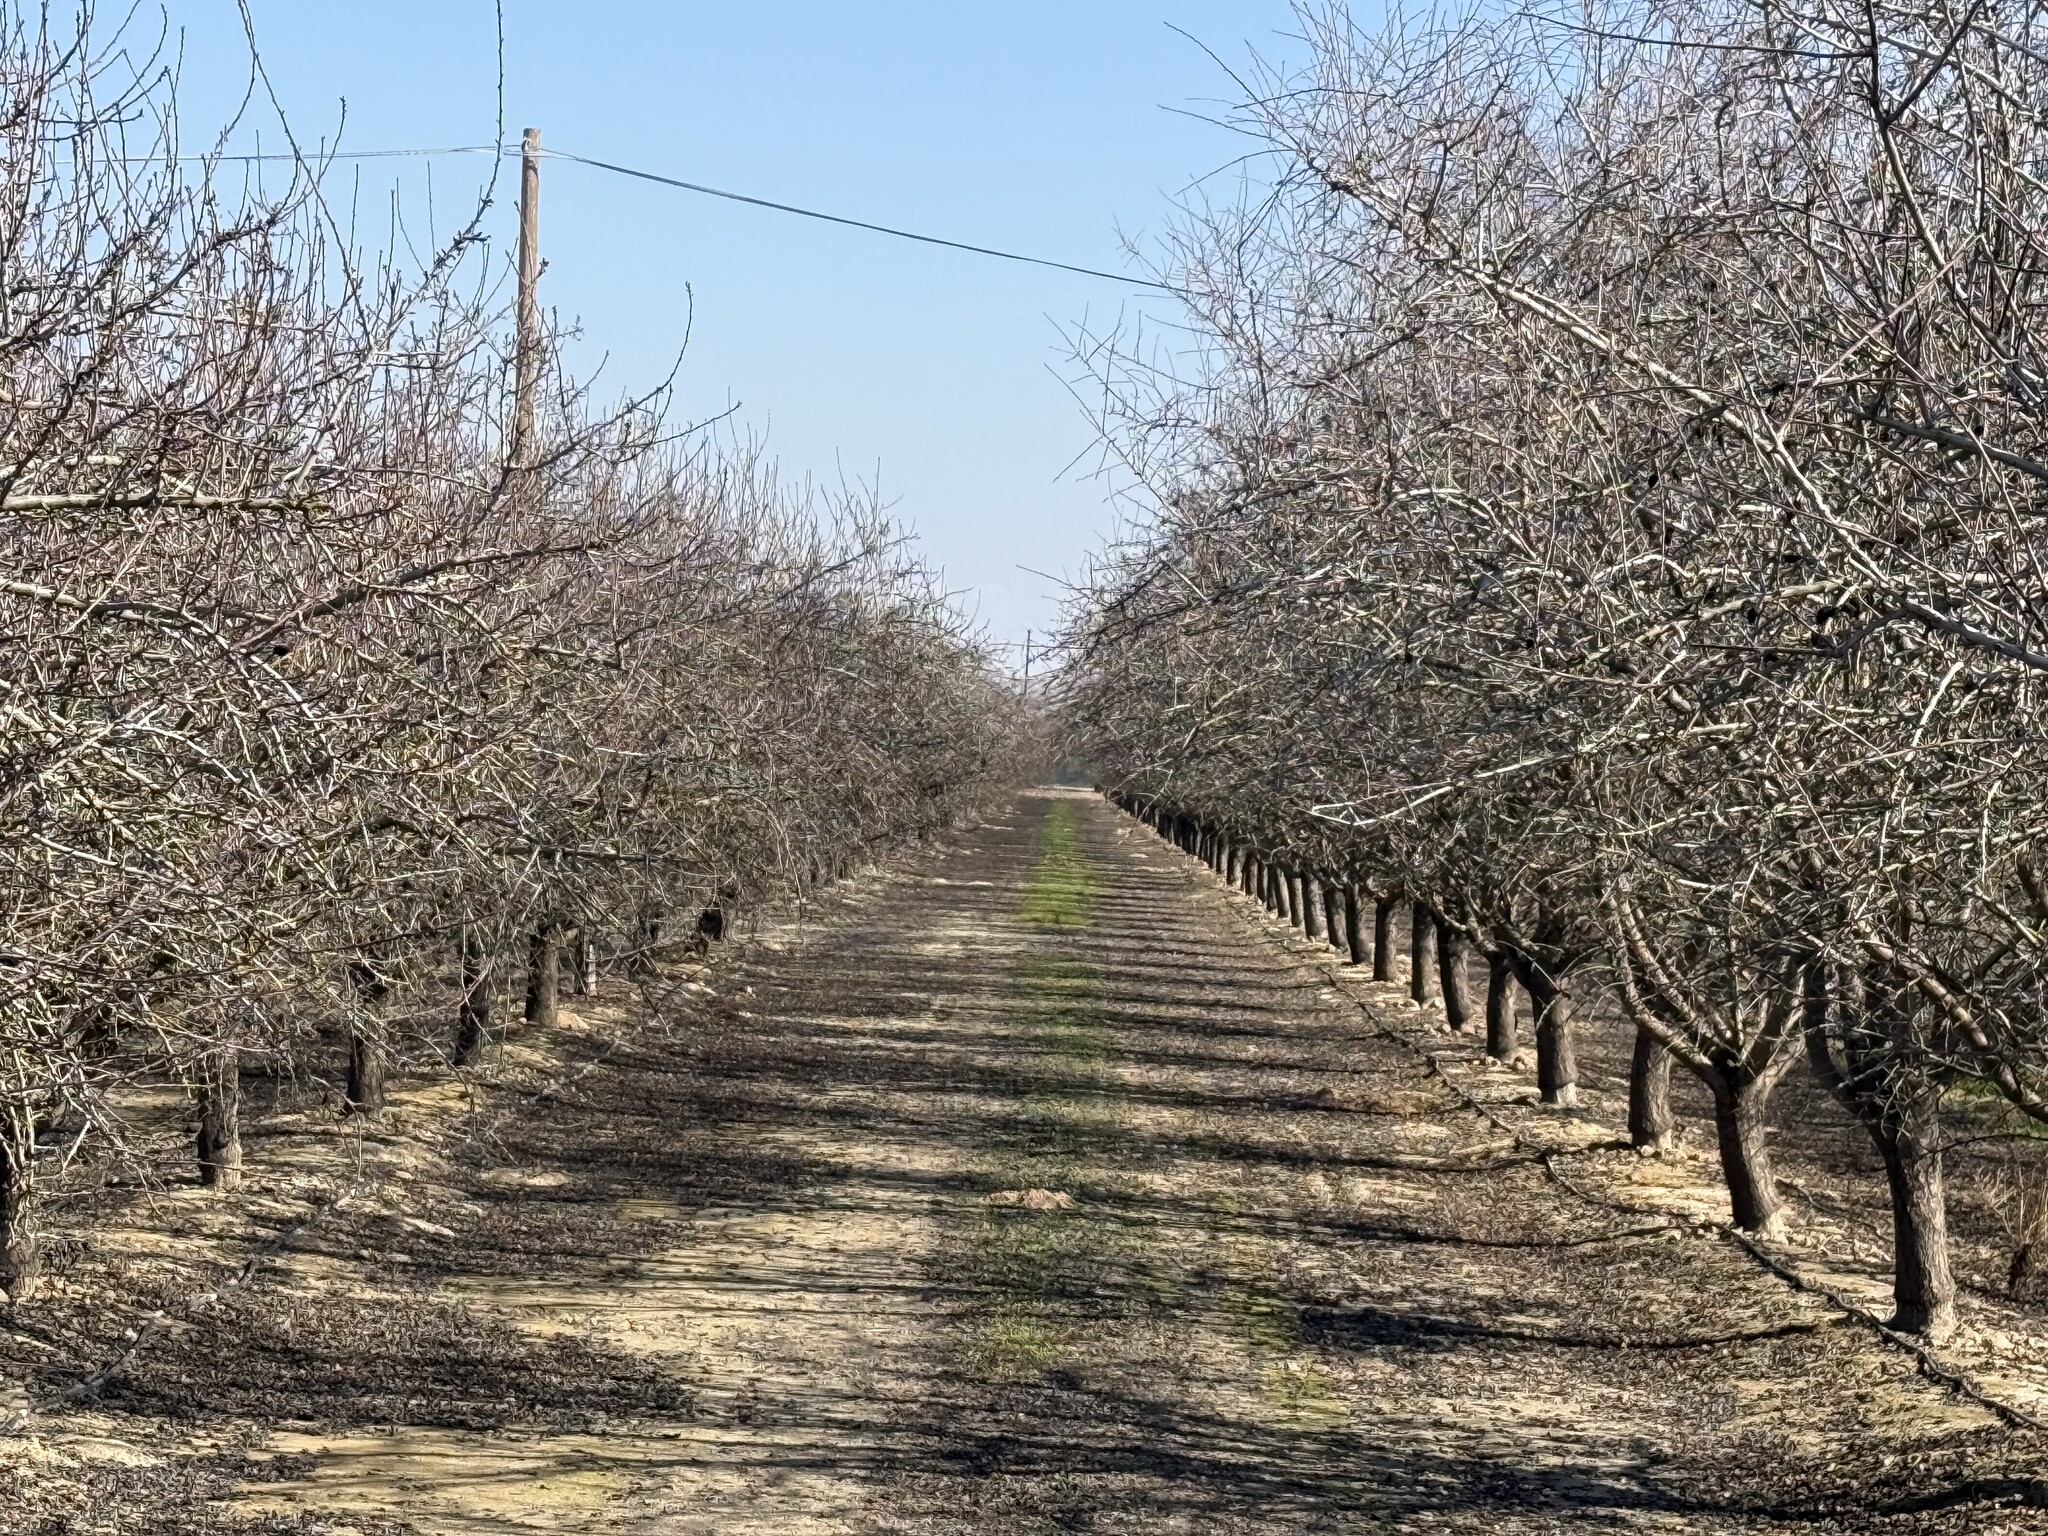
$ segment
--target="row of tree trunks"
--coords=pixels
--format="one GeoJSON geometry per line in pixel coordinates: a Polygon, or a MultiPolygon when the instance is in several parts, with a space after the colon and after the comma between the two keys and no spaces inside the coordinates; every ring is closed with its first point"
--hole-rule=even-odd
{"type": "MultiPolygon", "coordinates": [[[[1392,894],[1365,893],[1358,885],[1295,869],[1186,818],[1140,810],[1126,803],[1125,808],[1153,827],[1160,835],[1211,866],[1218,875],[1312,938],[1329,943],[1355,965],[1369,965],[1375,982],[1395,979],[1394,923],[1402,902],[1392,894]],[[1373,901],[1371,938],[1364,931],[1364,902],[1373,901]]],[[[1411,999],[1423,1007],[1442,999],[1448,1025],[1457,1032],[1471,1032],[1478,1019],[1470,971],[1475,946],[1468,932],[1420,901],[1410,902],[1409,981],[1411,999]]],[[[1576,1064],[1570,1041],[1570,991],[1554,984],[1548,989],[1549,1007],[1536,1009],[1540,1084],[1546,1102],[1565,1105],[1576,1102],[1576,1064]]],[[[1520,1055],[1515,965],[1506,953],[1489,946],[1485,1014],[1486,1054],[1506,1064],[1520,1055]]],[[[1646,1123],[1656,1126],[1647,1139],[1659,1150],[1669,1146],[1676,1133],[1669,1112],[1668,1055],[1637,1075],[1645,1091],[1646,1123]]]]}
{"type": "MultiPolygon", "coordinates": [[[[1876,986],[1846,967],[1835,980],[1818,964],[1809,969],[1804,1015],[1795,1025],[1818,1077],[1867,1129],[1885,1166],[1895,1229],[1894,1326],[1939,1342],[1955,1328],[1955,1283],[1949,1260],[1938,1084],[1897,1067],[1902,1055],[1891,1036],[1910,1041],[1918,1025],[1905,1015],[1925,1002],[1907,995],[1875,997],[1876,986]]],[[[1771,1094],[1797,1052],[1755,1049],[1751,1059],[1712,1051],[1683,1058],[1712,1094],[1718,1153],[1735,1226],[1772,1237],[1782,1226],[1783,1206],[1772,1162],[1767,1121],[1771,1094]]],[[[1573,1024],[1575,958],[1550,935],[1539,935],[1537,956],[1487,941],[1486,1051],[1502,1063],[1517,1060],[1520,1045],[1514,998],[1517,983],[1530,998],[1539,1092],[1545,1104],[1572,1107],[1578,1100],[1573,1024]]],[[[1382,982],[1393,980],[1394,896],[1374,894],[1373,941],[1365,943],[1361,891],[1248,852],[1216,858],[1217,845],[1195,838],[1188,846],[1312,939],[1325,939],[1382,982]]],[[[1448,1026],[1462,1033],[1474,1024],[1469,969],[1474,942],[1466,929],[1421,901],[1410,902],[1409,985],[1412,1001],[1427,1006],[1440,991],[1448,1026]]],[[[1643,1155],[1660,1155],[1676,1145],[1678,1125],[1672,1102],[1673,1051],[1656,1030],[1639,1022],[1631,1061],[1628,1122],[1631,1144],[1643,1155]]]]}
{"type": "MultiPolygon", "coordinates": [[[[211,1054],[193,1067],[190,1091],[196,1118],[194,1150],[201,1185],[231,1192],[241,1183],[243,1156],[240,1134],[240,1053],[225,1049],[211,1054]]],[[[348,972],[358,1009],[350,1021],[343,1101],[347,1113],[365,1115],[379,1113],[387,1103],[391,1053],[385,1027],[375,1009],[390,989],[373,964],[357,961],[348,972]]],[[[564,970],[574,995],[589,996],[594,989],[594,956],[587,928],[549,921],[536,926],[528,941],[524,1019],[541,1028],[557,1027],[564,970]]],[[[490,952],[478,930],[465,926],[458,939],[459,999],[452,1063],[471,1067],[481,1059],[493,1031],[490,952]]],[[[27,1171],[0,1146],[0,1231],[15,1226],[8,1202],[24,1202],[27,1171]]],[[[644,975],[652,970],[651,951],[660,930],[651,920],[640,925],[641,944],[631,959],[644,975]]],[[[14,1258],[0,1253],[0,1288],[34,1250],[26,1241],[14,1258]]]]}
{"type": "MultiPolygon", "coordinates": [[[[1160,835],[1211,866],[1222,879],[1257,899],[1312,939],[1325,941],[1356,965],[1370,965],[1375,980],[1393,979],[1392,929],[1399,902],[1391,896],[1375,896],[1371,939],[1364,932],[1364,896],[1356,884],[1337,881],[1265,858],[1222,834],[1180,817],[1139,813],[1160,835]]],[[[1470,1032],[1476,1020],[1469,969],[1473,945],[1464,929],[1431,912],[1423,902],[1411,903],[1410,988],[1413,999],[1424,1006],[1436,1000],[1440,990],[1451,1029],[1470,1032]]],[[[1504,959],[1489,955],[1486,1025],[1489,1053],[1504,1061],[1513,1060],[1518,1048],[1512,989],[1515,974],[1504,959]]]]}

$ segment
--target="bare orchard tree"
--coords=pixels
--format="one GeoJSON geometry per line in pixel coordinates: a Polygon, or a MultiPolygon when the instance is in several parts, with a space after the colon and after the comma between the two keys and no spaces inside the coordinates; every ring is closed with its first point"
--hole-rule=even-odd
{"type": "Polygon", "coordinates": [[[264,1055],[341,1072],[345,1108],[374,1114],[393,1074],[481,1056],[515,976],[548,1024],[567,947],[587,987],[595,935],[652,963],[668,915],[730,898],[765,904],[969,814],[1007,783],[1017,722],[988,654],[872,509],[833,522],[744,453],[665,425],[657,399],[598,409],[548,355],[529,451],[509,462],[512,364],[475,225],[414,272],[372,267],[335,240],[314,173],[301,167],[278,195],[227,187],[213,164],[184,175],[167,80],[76,18],[73,28],[0,7],[0,514],[10,565],[0,596],[10,638],[0,677],[0,898],[6,903],[0,1005],[0,1284],[17,1297],[34,1284],[36,1182],[90,1135],[118,1144],[130,1083],[175,1078],[192,1091],[199,1176],[223,1188],[237,1181],[240,1067],[264,1055]]]}
{"type": "Polygon", "coordinates": [[[1890,1175],[1897,1232],[1897,1323],[1938,1338],[1950,1325],[1939,1112],[1946,1085],[1975,1077],[2040,1116],[2043,1040],[2042,614],[2040,264],[2038,10],[1946,14],[1868,4],[1730,8],[1687,1],[1543,14],[1478,11],[1366,34],[1335,8],[1303,13],[1314,55],[1305,78],[1258,80],[1245,121],[1279,153],[1277,185],[1244,209],[1192,211],[1173,274],[1191,296],[1200,352],[1159,369],[1094,342],[1120,458],[1157,507],[1153,530],[1114,555],[1071,619],[1066,718],[1108,782],[1274,850],[1302,849],[1422,904],[1531,992],[1545,1098],[1570,1102],[1572,995],[1608,986],[1638,1027],[1631,1129],[1652,1150],[1671,1135],[1664,1078],[1675,1059],[1710,1089],[1735,1220],[1766,1233],[1781,1219],[1765,1131],[1770,1090],[1804,1053],[1872,1134],[1890,1175]]]}

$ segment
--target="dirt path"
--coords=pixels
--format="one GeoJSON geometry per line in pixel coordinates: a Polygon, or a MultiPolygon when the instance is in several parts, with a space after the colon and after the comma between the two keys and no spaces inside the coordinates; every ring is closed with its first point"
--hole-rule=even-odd
{"type": "MultiPolygon", "coordinates": [[[[399,1114],[443,1126],[369,1198],[323,1225],[191,1327],[172,1328],[91,1408],[44,1415],[0,1457],[0,1530],[103,1531],[766,1533],[1804,1531],[2048,1531],[2042,1448],[1916,1375],[1910,1360],[1773,1279],[1708,1229],[1635,1216],[1572,1194],[1515,1138],[1473,1112],[1415,1053],[1423,1024],[1390,990],[1329,976],[1205,873],[1088,795],[1036,793],[914,874],[862,887],[822,927],[770,936],[698,992],[667,996],[648,1019],[594,1014],[562,1042],[552,1076],[510,1077],[469,1120],[424,1100],[399,1114]]],[[[1546,1120],[1546,1139],[1590,1147],[1574,1183],[1593,1192],[1637,1176],[1596,1125],[1546,1120]]],[[[1512,1110],[1513,1079],[1473,1080],[1512,1110]]]]}

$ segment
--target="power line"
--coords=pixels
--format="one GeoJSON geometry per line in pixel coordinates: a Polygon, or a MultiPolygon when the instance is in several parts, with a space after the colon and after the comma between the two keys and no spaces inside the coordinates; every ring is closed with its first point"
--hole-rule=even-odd
{"type": "MultiPolygon", "coordinates": [[[[727,190],[555,149],[545,149],[542,156],[578,164],[626,177],[714,198],[932,246],[1183,295],[1187,290],[1165,282],[1100,270],[1042,257],[949,239],[727,190]]],[[[471,145],[440,148],[391,149],[299,154],[286,153],[187,155],[174,157],[181,161],[218,163],[307,162],[433,157],[468,154],[519,154],[520,146],[471,145]]],[[[155,157],[134,157],[141,162],[155,157]]]]}
{"type": "Polygon", "coordinates": [[[146,164],[168,158],[184,163],[324,162],[338,160],[359,160],[432,157],[463,154],[496,154],[504,152],[500,146],[486,144],[482,145],[411,149],[386,149],[355,151],[308,151],[301,153],[187,154],[168,157],[146,156],[124,157],[126,163],[146,164]]]}
{"type": "Polygon", "coordinates": [[[1186,291],[1163,282],[1089,268],[1045,258],[943,238],[725,190],[553,149],[543,151],[545,157],[570,161],[616,174],[715,198],[930,245],[1174,293],[1186,291]]]}

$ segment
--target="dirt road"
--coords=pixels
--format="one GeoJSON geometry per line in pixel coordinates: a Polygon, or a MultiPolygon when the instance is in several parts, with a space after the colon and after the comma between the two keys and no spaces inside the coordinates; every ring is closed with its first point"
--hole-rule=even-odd
{"type": "MultiPolygon", "coordinates": [[[[1913,1360],[1769,1275],[1709,1227],[1611,1204],[1636,1170],[1599,1123],[1526,1117],[1549,1145],[1586,1150],[1547,1169],[1531,1137],[1477,1114],[1458,1088],[1512,1106],[1515,1079],[1424,1064],[1427,1022],[1387,989],[1330,972],[1203,871],[1088,795],[1041,792],[912,871],[866,883],[819,923],[776,930],[695,987],[594,1011],[538,1066],[455,1103],[444,1085],[403,1098],[373,1193],[288,1243],[203,1317],[163,1329],[95,1401],[38,1415],[0,1457],[0,1529],[11,1531],[787,1533],[1827,1532],[2048,1531],[2041,1444],[1916,1374],[1913,1360]]],[[[244,1260],[228,1212],[184,1194],[152,1205],[166,1231],[190,1233],[202,1281],[244,1260]]],[[[44,1387],[67,1373],[62,1287],[49,1321],[44,1387]]],[[[72,1299],[116,1282],[83,1265],[72,1299]]]]}

